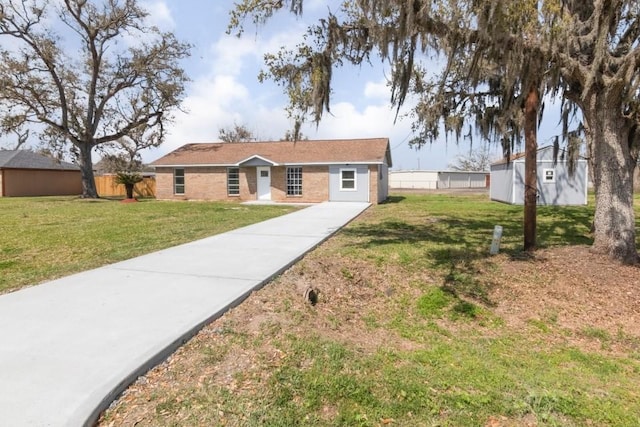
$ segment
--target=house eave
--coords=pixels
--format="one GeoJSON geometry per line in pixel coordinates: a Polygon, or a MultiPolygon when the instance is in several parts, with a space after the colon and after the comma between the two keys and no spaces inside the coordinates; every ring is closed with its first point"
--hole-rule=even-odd
{"type": "MultiPolygon", "coordinates": [[[[360,161],[356,162],[350,161],[333,161],[331,162],[286,162],[280,163],[268,162],[275,166],[319,166],[342,165],[380,165],[385,163],[381,161],[360,161]]],[[[242,163],[247,162],[244,160],[238,163],[218,164],[175,164],[149,165],[155,168],[183,168],[206,167],[242,167],[242,163]]]]}

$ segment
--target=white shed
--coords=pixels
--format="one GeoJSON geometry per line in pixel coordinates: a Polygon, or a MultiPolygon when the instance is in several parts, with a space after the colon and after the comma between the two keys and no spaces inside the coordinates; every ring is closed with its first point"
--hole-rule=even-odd
{"type": "MultiPolygon", "coordinates": [[[[580,158],[577,162],[575,173],[571,176],[567,161],[561,160],[563,152],[559,153],[557,161],[553,159],[553,146],[539,148],[537,155],[537,179],[538,205],[587,205],[588,175],[588,163],[586,159],[580,158]]],[[[490,193],[491,200],[520,205],[524,205],[524,193],[525,165],[524,152],[514,156],[510,162],[501,161],[491,165],[490,193]]]]}

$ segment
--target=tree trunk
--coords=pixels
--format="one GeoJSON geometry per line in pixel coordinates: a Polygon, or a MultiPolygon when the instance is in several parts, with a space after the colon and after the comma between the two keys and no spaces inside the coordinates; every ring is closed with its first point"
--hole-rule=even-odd
{"type": "Polygon", "coordinates": [[[133,199],[133,196],[134,184],[128,183],[130,184],[125,184],[126,198],[129,199],[133,199]]]}
{"type": "Polygon", "coordinates": [[[78,145],[79,153],[79,165],[81,170],[82,182],[82,198],[99,198],[96,187],[93,170],[92,156],[91,152],[92,148],[89,144],[86,143],[78,145]]]}
{"type": "Polygon", "coordinates": [[[589,104],[593,107],[585,117],[593,142],[594,169],[593,175],[596,192],[596,202],[594,218],[594,240],[592,251],[605,254],[618,261],[629,264],[637,263],[639,260],[636,245],[635,218],[633,206],[633,174],[635,163],[629,145],[630,124],[620,114],[621,108],[616,108],[610,102],[605,108],[606,100],[603,95],[593,95],[599,99],[589,104]]]}
{"type": "Polygon", "coordinates": [[[532,85],[526,98],[524,115],[525,119],[524,130],[525,128],[525,180],[524,203],[524,250],[529,252],[535,250],[536,246],[537,222],[537,125],[539,102],[539,93],[537,85],[532,85]]]}

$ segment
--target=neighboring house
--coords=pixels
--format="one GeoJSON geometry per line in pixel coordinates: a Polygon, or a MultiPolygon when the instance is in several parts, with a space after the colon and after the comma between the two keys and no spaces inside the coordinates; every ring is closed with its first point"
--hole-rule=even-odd
{"type": "MultiPolygon", "coordinates": [[[[563,160],[567,155],[562,149],[554,162],[553,146],[539,148],[537,155],[537,179],[538,205],[587,205],[588,173],[588,161],[582,157],[577,161],[575,173],[571,176],[567,160],[563,160]]],[[[491,165],[491,177],[490,196],[492,200],[513,204],[524,205],[524,193],[525,165],[524,152],[513,156],[510,162],[504,160],[491,165]]]]}
{"type": "Polygon", "coordinates": [[[0,196],[8,197],[19,196],[80,195],[82,191],[81,173],[78,166],[67,162],[60,162],[49,157],[25,150],[0,150],[0,196]]]}
{"type": "Polygon", "coordinates": [[[469,188],[487,188],[489,180],[489,172],[461,171],[438,171],[416,170],[408,171],[390,171],[389,182],[389,187],[393,189],[446,189],[469,188]]]}
{"type": "Polygon", "coordinates": [[[185,199],[296,202],[357,201],[376,203],[384,201],[388,196],[388,168],[392,165],[388,138],[368,139],[261,142],[187,144],[152,163],[156,170],[156,198],[161,199],[185,199]]]}

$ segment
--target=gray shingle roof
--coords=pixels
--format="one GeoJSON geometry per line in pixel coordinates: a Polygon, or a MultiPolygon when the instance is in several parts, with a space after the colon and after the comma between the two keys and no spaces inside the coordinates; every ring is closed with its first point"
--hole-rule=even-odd
{"type": "Polygon", "coordinates": [[[66,162],[61,162],[46,156],[27,150],[0,150],[0,169],[34,169],[57,170],[79,170],[78,166],[74,164],[66,162]]]}

